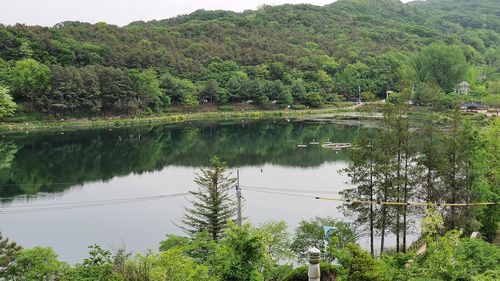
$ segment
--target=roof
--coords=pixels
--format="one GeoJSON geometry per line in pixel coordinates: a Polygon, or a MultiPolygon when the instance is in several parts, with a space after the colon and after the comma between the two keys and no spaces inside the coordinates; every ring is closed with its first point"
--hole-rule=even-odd
{"type": "Polygon", "coordinates": [[[483,105],[477,102],[466,102],[461,105],[461,107],[472,108],[478,108],[483,107],[483,105]]]}

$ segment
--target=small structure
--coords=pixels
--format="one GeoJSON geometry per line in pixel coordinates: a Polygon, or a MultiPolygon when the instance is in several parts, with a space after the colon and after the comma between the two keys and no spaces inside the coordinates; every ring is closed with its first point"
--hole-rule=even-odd
{"type": "Polygon", "coordinates": [[[384,101],[386,101],[390,98],[388,97],[394,93],[395,92],[391,90],[387,90],[385,94],[386,94],[386,97],[384,101]]]}
{"type": "Polygon", "coordinates": [[[458,92],[463,95],[468,95],[470,88],[470,84],[465,81],[462,81],[458,86],[458,92]]]}
{"type": "Polygon", "coordinates": [[[320,281],[321,276],[320,263],[320,259],[321,251],[315,247],[314,247],[308,250],[308,256],[309,266],[308,273],[309,281],[320,281]]]}
{"type": "Polygon", "coordinates": [[[466,102],[461,105],[461,108],[466,111],[464,112],[482,113],[487,113],[488,109],[484,106],[478,102],[466,102]]]}

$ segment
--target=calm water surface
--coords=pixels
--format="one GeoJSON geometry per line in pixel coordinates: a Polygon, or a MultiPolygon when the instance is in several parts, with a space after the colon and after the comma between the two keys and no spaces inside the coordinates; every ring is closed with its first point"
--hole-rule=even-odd
{"type": "Polygon", "coordinates": [[[193,124],[89,130],[71,132],[29,133],[3,136],[0,141],[0,231],[26,247],[39,245],[53,247],[64,261],[75,262],[86,256],[87,246],[96,243],[106,247],[120,247],[124,245],[131,251],[155,249],[167,233],[183,234],[174,224],[182,214],[187,198],[183,196],[144,201],[93,206],[84,208],[63,208],[66,203],[164,195],[188,192],[194,188],[192,181],[195,173],[207,165],[210,155],[217,155],[227,162],[233,172],[239,169],[245,207],[243,215],[255,223],[284,219],[293,229],[301,219],[327,215],[342,218],[335,203],[312,199],[316,195],[337,197],[336,193],[348,187],[346,176],[337,172],[346,166],[347,156],[345,151],[332,151],[313,144],[301,150],[297,145],[312,142],[351,142],[363,128],[358,124],[342,124],[277,121],[259,121],[222,124],[193,124]],[[311,190],[310,197],[288,196],[275,193],[279,189],[311,190]],[[256,188],[269,191],[257,193],[256,188]],[[41,210],[53,207],[57,210],[41,210]]]}

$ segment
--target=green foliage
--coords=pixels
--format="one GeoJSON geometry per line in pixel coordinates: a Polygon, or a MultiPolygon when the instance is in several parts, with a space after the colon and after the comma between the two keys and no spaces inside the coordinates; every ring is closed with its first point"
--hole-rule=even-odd
{"type": "Polygon", "coordinates": [[[7,88],[0,86],[0,118],[13,115],[17,107],[11,96],[10,97],[9,92],[7,88]]]}
{"type": "Polygon", "coordinates": [[[4,277],[8,280],[39,280],[41,281],[64,280],[69,277],[70,268],[69,265],[58,260],[55,252],[49,248],[36,247],[31,249],[22,249],[19,253],[12,265],[7,268],[4,277]]]}
{"type": "Polygon", "coordinates": [[[169,234],[166,239],[161,241],[160,244],[159,250],[162,251],[167,251],[173,248],[182,247],[187,245],[190,243],[190,239],[186,237],[169,234]]]}
{"type": "Polygon", "coordinates": [[[207,267],[199,264],[194,260],[184,255],[178,250],[172,249],[151,257],[151,261],[152,267],[150,273],[151,280],[154,281],[168,280],[175,281],[194,281],[201,280],[214,281],[218,279],[210,275],[207,267]]]}
{"type": "Polygon", "coordinates": [[[234,223],[230,223],[228,229],[224,232],[224,238],[220,241],[220,246],[217,250],[217,262],[216,266],[218,274],[222,280],[229,281],[252,281],[263,280],[263,276],[260,270],[263,264],[266,253],[265,242],[263,234],[259,231],[254,231],[250,225],[246,224],[241,227],[237,227],[234,223]]]}
{"type": "MultiPolygon", "coordinates": [[[[485,143],[483,150],[479,152],[479,156],[474,159],[477,168],[485,170],[484,179],[480,185],[478,199],[490,202],[498,202],[500,198],[499,188],[500,184],[500,119],[496,119],[491,122],[489,127],[483,132],[483,136],[485,143]]],[[[477,210],[481,226],[480,231],[489,241],[493,241],[498,232],[498,221],[500,221],[500,206],[497,204],[488,206],[481,207],[477,210]]]]}
{"type": "Polygon", "coordinates": [[[285,221],[271,221],[263,224],[259,226],[258,230],[262,232],[264,237],[266,240],[266,244],[268,247],[268,251],[274,263],[285,262],[290,261],[293,257],[293,253],[291,250],[291,239],[290,234],[287,230],[288,226],[285,221]]]}
{"type": "MultiPolygon", "coordinates": [[[[29,101],[32,108],[51,115],[91,116],[125,114],[131,115],[165,111],[165,106],[171,103],[191,107],[206,102],[222,104],[249,101],[266,108],[273,102],[280,106],[303,102],[307,93],[318,93],[325,102],[336,100],[338,96],[350,101],[357,100],[360,92],[371,92],[378,98],[384,98],[386,91],[404,92],[421,82],[438,87],[441,91],[420,91],[418,104],[433,104],[433,97],[441,99],[437,92],[450,92],[462,78],[471,84],[471,94],[496,93],[500,63],[498,7],[494,0],[464,1],[416,1],[404,4],[397,1],[366,1],[344,0],[320,7],[297,5],[266,6],[259,10],[240,13],[221,11],[197,11],[191,14],[168,19],[148,22],[135,22],[123,27],[99,23],[64,22],[49,28],[22,25],[0,26],[0,82],[10,87],[17,102],[29,101]],[[467,65],[471,70],[464,76],[467,65]]],[[[316,97],[308,101],[310,107],[314,107],[321,103],[316,97]]],[[[480,100],[497,105],[495,97],[480,100]]],[[[444,108],[450,107],[450,101],[446,100],[439,107],[444,108]]]]}
{"type": "Polygon", "coordinates": [[[134,88],[134,93],[137,97],[137,101],[138,105],[141,109],[152,108],[156,108],[162,105],[162,103],[169,104],[169,100],[164,98],[163,97],[163,92],[160,87],[160,83],[157,77],[156,71],[152,69],[148,69],[141,72],[133,71],[131,75],[133,80],[134,88]]]}
{"type": "Polygon", "coordinates": [[[434,208],[428,208],[426,211],[426,215],[422,221],[421,226],[423,236],[429,238],[433,238],[437,236],[442,233],[442,231],[444,228],[444,221],[442,216],[439,212],[439,211],[434,208]]]}
{"type": "Polygon", "coordinates": [[[50,72],[49,68],[33,59],[25,59],[16,62],[14,66],[10,71],[9,77],[10,87],[12,90],[15,97],[21,98],[30,101],[31,105],[31,109],[33,109],[33,104],[38,96],[45,93],[49,88],[50,72]]]}
{"type": "Polygon", "coordinates": [[[461,232],[457,231],[451,231],[444,236],[431,243],[427,246],[427,250],[423,255],[417,256],[407,269],[409,276],[431,278],[439,280],[472,280],[473,276],[479,275],[489,270],[496,270],[500,261],[500,252],[497,246],[492,245],[478,239],[460,239],[461,232]]]}
{"type": "Polygon", "coordinates": [[[339,258],[339,262],[342,266],[343,272],[342,271],[343,280],[350,281],[369,281],[388,280],[385,276],[384,268],[384,264],[370,256],[367,252],[363,251],[360,247],[354,244],[350,243],[346,245],[345,250],[339,258]]]}
{"type": "Polygon", "coordinates": [[[113,262],[111,256],[111,252],[102,248],[97,245],[89,246],[89,257],[84,259],[82,263],[75,266],[75,278],[78,280],[94,280],[103,281],[112,279],[113,271],[113,262]]]}
{"type": "Polygon", "coordinates": [[[324,105],[324,101],[322,97],[319,93],[313,92],[306,94],[306,95],[303,102],[304,104],[314,108],[318,108],[324,105]]]}
{"type": "Polygon", "coordinates": [[[450,93],[458,83],[462,81],[465,76],[467,69],[466,60],[460,47],[456,46],[449,46],[442,43],[434,43],[422,49],[418,55],[413,60],[413,65],[415,69],[417,77],[421,82],[431,83],[435,83],[445,91],[450,93]]]}
{"type": "Polygon", "coordinates": [[[10,268],[18,256],[21,250],[21,246],[17,245],[14,241],[10,241],[7,237],[6,239],[0,232],[0,278],[5,278],[4,274],[5,274],[6,270],[10,268]]]}

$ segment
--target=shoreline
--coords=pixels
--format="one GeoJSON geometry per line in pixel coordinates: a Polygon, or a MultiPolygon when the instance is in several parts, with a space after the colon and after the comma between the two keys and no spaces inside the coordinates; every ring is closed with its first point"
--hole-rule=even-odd
{"type": "Polygon", "coordinates": [[[143,117],[119,117],[115,118],[90,120],[88,119],[78,119],[58,121],[46,121],[11,123],[6,123],[0,124],[0,132],[4,133],[28,131],[73,130],[89,128],[107,128],[146,125],[176,124],[191,121],[213,121],[236,120],[250,120],[291,118],[301,120],[327,121],[333,119],[363,119],[380,118],[377,113],[371,115],[345,108],[326,108],[324,109],[286,110],[258,110],[240,111],[220,112],[216,111],[162,115],[143,117]]]}

